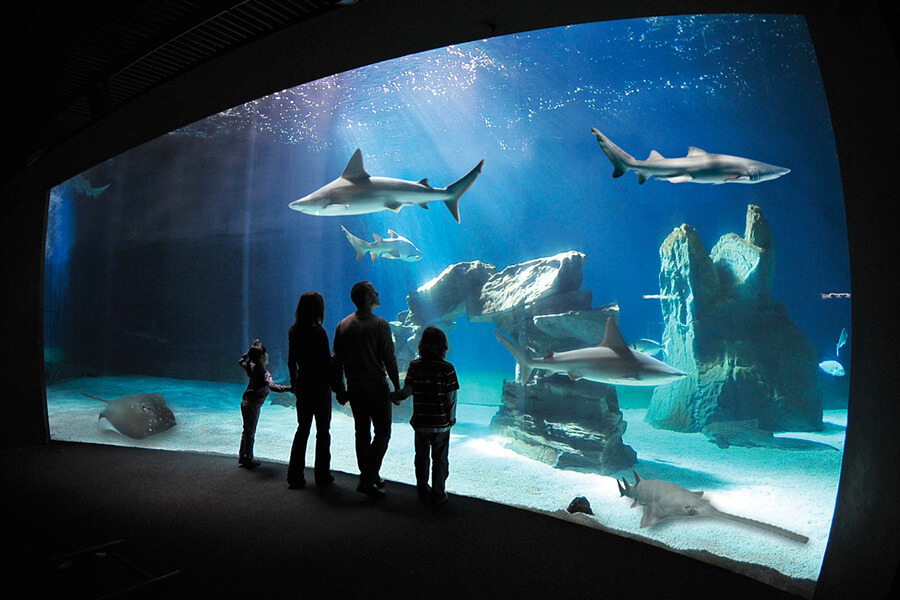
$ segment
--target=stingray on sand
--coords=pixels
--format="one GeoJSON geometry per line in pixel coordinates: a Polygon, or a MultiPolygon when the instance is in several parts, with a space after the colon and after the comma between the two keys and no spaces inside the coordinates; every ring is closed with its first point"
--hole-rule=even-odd
{"type": "Polygon", "coordinates": [[[176,425],[175,416],[166,404],[164,397],[158,393],[143,393],[127,395],[111,401],[106,400],[82,393],[85,396],[108,404],[99,416],[99,420],[105,419],[115,430],[122,434],[135,439],[139,439],[168,430],[176,425]]]}

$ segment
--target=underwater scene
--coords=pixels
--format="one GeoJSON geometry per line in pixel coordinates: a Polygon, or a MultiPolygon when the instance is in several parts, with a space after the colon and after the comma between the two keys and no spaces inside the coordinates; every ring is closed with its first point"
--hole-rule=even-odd
{"type": "MultiPolygon", "coordinates": [[[[50,191],[45,267],[45,364],[51,438],[237,456],[242,427],[240,403],[248,376],[237,362],[255,338],[266,344],[273,381],[289,385],[287,332],[302,292],[322,293],[329,341],[342,317],[354,312],[350,288],[369,280],[381,296],[375,314],[389,320],[402,379],[425,326],[444,329],[459,382],[457,421],[450,435],[448,491],[534,510],[695,555],[808,596],[813,588],[785,582],[817,580],[831,525],[846,429],[851,355],[849,254],[837,152],[814,50],[803,17],[784,15],[695,15],[574,25],[459,44],[374,64],[290,88],[206,118],[112,158],[50,191]]],[[[271,392],[260,413],[254,455],[264,462],[287,463],[297,422],[294,395],[271,392]]],[[[393,408],[393,427],[381,477],[415,484],[411,399],[393,408]]],[[[358,474],[351,409],[333,402],[331,469],[358,474]]],[[[315,444],[309,441],[306,465],[311,471],[315,444]]]]}

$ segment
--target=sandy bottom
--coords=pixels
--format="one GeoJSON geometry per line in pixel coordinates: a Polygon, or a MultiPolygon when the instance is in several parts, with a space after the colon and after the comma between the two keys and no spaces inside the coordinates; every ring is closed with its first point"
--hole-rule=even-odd
{"type": "MultiPolygon", "coordinates": [[[[758,577],[752,565],[770,567],[789,577],[814,581],[818,578],[832,519],[843,454],[847,410],[826,410],[824,432],[789,435],[830,444],[841,451],[790,451],[733,447],[722,450],[699,434],[684,434],[654,429],[643,421],[646,409],[623,409],[628,428],[623,440],[636,450],[639,461],[636,470],[642,478],[668,480],[690,490],[703,490],[712,504],[720,510],[782,527],[810,538],[806,545],[756,528],[714,518],[671,519],[640,529],[641,511],[620,495],[615,478],[588,472],[557,469],[519,455],[506,447],[507,440],[490,430],[490,420],[496,411],[500,378],[493,376],[462,380],[461,401],[458,411],[458,423],[451,435],[449,492],[544,512],[685,552],[702,551],[747,565],[746,574],[758,577]],[[569,515],[564,510],[577,495],[588,499],[595,516],[569,515]]],[[[241,427],[239,404],[243,385],[144,377],[106,377],[65,380],[47,388],[51,438],[62,440],[237,456],[241,427]],[[81,392],[108,399],[139,392],[161,392],[179,421],[173,429],[138,441],[98,427],[98,416],[104,405],[83,396],[81,392]]],[[[263,408],[256,439],[256,458],[287,463],[296,423],[295,408],[267,403],[263,408]]],[[[388,480],[414,484],[412,429],[405,421],[408,402],[395,411],[395,423],[381,475],[388,480]]],[[[353,474],[358,473],[353,446],[353,422],[348,409],[335,404],[331,430],[332,469],[353,474]]],[[[313,442],[308,443],[307,465],[313,464],[313,442]]],[[[618,474],[634,481],[629,471],[618,474]]]]}

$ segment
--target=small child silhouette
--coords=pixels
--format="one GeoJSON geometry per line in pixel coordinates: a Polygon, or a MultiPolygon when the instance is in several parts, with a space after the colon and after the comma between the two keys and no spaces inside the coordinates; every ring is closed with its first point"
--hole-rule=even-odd
{"type": "Polygon", "coordinates": [[[256,430],[261,408],[270,390],[281,393],[292,391],[291,387],[277,384],[273,381],[271,374],[265,369],[269,359],[265,346],[257,338],[239,360],[239,364],[246,372],[249,378],[248,385],[242,396],[241,411],[243,422],[243,427],[239,451],[239,467],[254,468],[260,466],[260,461],[254,459],[253,450],[256,430]]]}

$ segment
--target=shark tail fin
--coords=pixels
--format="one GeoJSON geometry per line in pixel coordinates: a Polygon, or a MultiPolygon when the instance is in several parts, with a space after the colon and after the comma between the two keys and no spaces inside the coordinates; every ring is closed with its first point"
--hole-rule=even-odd
{"type": "Polygon", "coordinates": [[[533,363],[526,353],[511,341],[495,330],[495,335],[500,343],[506,348],[515,359],[519,366],[521,375],[521,382],[524,384],[528,382],[534,370],[533,363]]]}
{"type": "Polygon", "coordinates": [[[474,182],[477,177],[481,172],[484,160],[481,160],[470,172],[455,182],[449,185],[446,189],[453,197],[445,201],[445,205],[447,206],[455,220],[460,223],[459,206],[459,201],[462,196],[474,182]]]}
{"type": "MultiPolygon", "coordinates": [[[[635,160],[632,156],[620,148],[596,128],[592,128],[591,133],[595,135],[602,150],[606,155],[614,167],[613,177],[616,178],[620,177],[633,168],[635,160]]],[[[644,183],[647,178],[642,178],[640,173],[638,173],[639,183],[644,183]]]]}
{"type": "Polygon", "coordinates": [[[356,252],[356,261],[360,260],[365,254],[367,250],[366,243],[365,241],[355,236],[351,233],[343,226],[341,227],[348,241],[356,252]]]}

